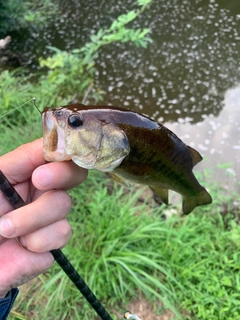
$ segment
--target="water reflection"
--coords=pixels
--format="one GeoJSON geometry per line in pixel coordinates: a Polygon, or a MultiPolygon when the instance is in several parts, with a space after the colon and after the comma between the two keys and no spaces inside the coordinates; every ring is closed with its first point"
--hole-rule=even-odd
{"type": "Polygon", "coordinates": [[[200,151],[205,160],[198,165],[198,169],[209,168],[213,168],[216,170],[215,175],[215,179],[228,189],[232,189],[232,187],[240,191],[239,177],[240,173],[240,119],[239,115],[240,87],[240,83],[239,85],[226,91],[224,95],[224,107],[218,117],[211,115],[204,117],[204,121],[193,125],[183,120],[176,123],[166,123],[167,127],[179,135],[186,143],[200,151]],[[227,164],[232,164],[227,168],[216,168],[220,164],[227,164]]]}

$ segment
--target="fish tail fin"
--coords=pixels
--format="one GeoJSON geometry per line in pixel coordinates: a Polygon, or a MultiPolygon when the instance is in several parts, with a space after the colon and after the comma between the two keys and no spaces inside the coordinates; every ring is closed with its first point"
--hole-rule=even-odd
{"type": "Polygon", "coordinates": [[[212,199],[209,193],[203,188],[203,190],[195,196],[194,197],[186,198],[188,197],[183,198],[183,200],[182,209],[184,214],[189,214],[195,207],[203,205],[210,204],[212,201],[212,199]]]}

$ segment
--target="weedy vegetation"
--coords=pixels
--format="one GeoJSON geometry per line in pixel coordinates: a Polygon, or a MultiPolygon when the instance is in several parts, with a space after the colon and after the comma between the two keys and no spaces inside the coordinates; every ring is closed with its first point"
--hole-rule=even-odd
{"type": "MultiPolygon", "coordinates": [[[[117,310],[121,315],[127,308],[129,302],[139,296],[149,300],[155,307],[155,314],[164,314],[164,310],[169,309],[175,313],[175,319],[235,319],[239,316],[240,286],[240,227],[231,213],[223,218],[219,204],[223,201],[229,202],[217,188],[210,189],[214,199],[213,205],[195,209],[193,213],[185,217],[178,215],[165,220],[161,217],[167,210],[165,206],[157,206],[153,203],[138,202],[143,189],[127,192],[123,187],[113,184],[113,188],[109,189],[110,180],[98,172],[90,172],[86,182],[70,192],[74,205],[69,217],[73,230],[73,236],[70,243],[64,248],[64,252],[97,296],[104,304],[114,319],[119,319],[115,314],[117,310]],[[164,304],[160,307],[156,305],[160,300],[164,304]]],[[[94,312],[59,268],[56,264],[51,270],[41,276],[35,281],[19,296],[14,309],[20,314],[37,319],[94,319],[94,312]]]]}
{"type": "MultiPolygon", "coordinates": [[[[73,231],[73,237],[63,251],[113,317],[117,320],[116,312],[122,314],[128,307],[128,303],[138,297],[144,298],[153,304],[156,315],[164,314],[166,309],[172,310],[176,319],[213,320],[237,320],[240,315],[240,248],[239,203],[234,203],[234,199],[239,199],[235,193],[230,194],[213,183],[214,170],[196,174],[203,185],[207,186],[214,201],[210,206],[196,208],[189,216],[184,217],[179,213],[166,220],[162,217],[171,206],[159,206],[152,200],[138,201],[145,189],[135,189],[128,191],[109,180],[104,174],[94,171],[89,173],[87,181],[70,192],[73,204],[69,218],[73,231]]],[[[40,59],[40,64],[43,68],[40,75],[33,77],[21,74],[21,70],[16,72],[2,71],[0,75],[0,116],[36,96],[40,109],[46,106],[59,106],[75,100],[87,102],[100,101],[103,93],[95,84],[95,69],[94,62],[101,47],[117,41],[131,41],[137,45],[144,47],[150,40],[147,36],[149,29],[139,30],[128,29],[126,24],[136,18],[150,1],[146,0],[138,0],[139,8],[120,17],[106,30],[99,30],[84,47],[70,52],[64,52],[53,48],[54,55],[46,59],[40,59]]],[[[22,288],[9,319],[80,319],[89,320],[95,319],[95,313],[56,264],[50,270],[22,288]]],[[[0,120],[0,140],[5,142],[0,144],[0,154],[3,154],[23,143],[41,136],[41,123],[39,114],[28,104],[0,120]]],[[[223,171],[229,169],[229,164],[220,166],[223,171]]],[[[174,207],[180,212],[180,204],[174,207]]]]}

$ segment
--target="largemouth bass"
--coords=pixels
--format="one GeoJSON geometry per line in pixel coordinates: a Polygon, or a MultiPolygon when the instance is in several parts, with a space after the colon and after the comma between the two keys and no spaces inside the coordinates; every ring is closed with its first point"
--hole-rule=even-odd
{"type": "Polygon", "coordinates": [[[132,182],[149,186],[164,203],[168,205],[168,194],[169,188],[182,195],[183,200],[182,209],[185,214],[190,213],[195,207],[211,203],[212,199],[204,187],[200,185],[192,171],[194,165],[202,160],[201,155],[194,149],[186,145],[172,132],[164,126],[143,115],[126,109],[107,106],[85,106],[81,104],[74,104],[53,109],[45,108],[42,114],[43,128],[43,146],[44,156],[47,161],[60,161],[71,160],[81,167],[88,169],[95,169],[110,173],[114,179],[127,186],[132,182]]]}

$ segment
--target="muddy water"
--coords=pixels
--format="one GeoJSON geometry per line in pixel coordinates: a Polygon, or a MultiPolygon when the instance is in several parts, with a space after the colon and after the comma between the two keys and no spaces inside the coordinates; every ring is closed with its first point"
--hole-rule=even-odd
{"type": "MultiPolygon", "coordinates": [[[[215,170],[215,179],[227,186],[231,185],[240,189],[238,182],[240,170],[240,0],[198,0],[194,1],[184,0],[155,0],[147,11],[133,23],[133,27],[149,27],[151,31],[150,35],[153,41],[146,49],[136,48],[130,43],[107,46],[100,51],[97,61],[97,80],[99,87],[106,91],[104,103],[119,106],[124,106],[143,113],[163,123],[178,134],[185,142],[199,150],[206,160],[199,168],[211,168],[215,170]],[[231,163],[228,168],[215,169],[225,163],[231,163]]],[[[134,1],[126,0],[93,1],[59,0],[62,14],[55,17],[51,27],[35,39],[29,38],[25,46],[26,53],[31,46],[33,53],[37,56],[48,53],[41,48],[47,44],[53,45],[66,50],[81,47],[88,39],[88,35],[95,32],[101,27],[107,27],[120,14],[126,12],[134,7],[134,1]]]]}

